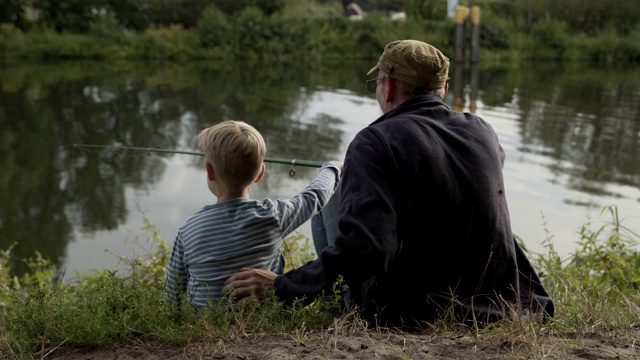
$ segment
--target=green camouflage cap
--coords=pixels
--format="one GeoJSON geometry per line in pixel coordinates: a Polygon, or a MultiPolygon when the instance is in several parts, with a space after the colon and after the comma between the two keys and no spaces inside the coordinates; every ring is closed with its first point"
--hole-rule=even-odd
{"type": "Polygon", "coordinates": [[[445,56],[436,48],[424,42],[415,40],[396,40],[386,45],[382,54],[379,59],[378,63],[366,74],[369,75],[377,70],[381,70],[393,78],[421,88],[430,89],[439,89],[445,86],[448,79],[448,73],[450,64],[449,59],[445,56]]]}

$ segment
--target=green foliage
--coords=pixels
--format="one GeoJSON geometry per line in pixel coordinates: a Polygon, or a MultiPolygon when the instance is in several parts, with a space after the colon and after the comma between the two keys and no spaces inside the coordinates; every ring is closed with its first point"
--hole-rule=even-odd
{"type": "Polygon", "coordinates": [[[6,0],[1,2],[0,3],[0,24],[9,24],[18,28],[22,30],[28,30],[29,25],[26,19],[26,2],[22,0],[6,0]]]}
{"type": "Polygon", "coordinates": [[[560,21],[566,22],[571,29],[582,32],[590,36],[595,36],[611,27],[624,36],[631,33],[638,23],[637,14],[640,14],[640,2],[636,1],[617,1],[613,2],[605,0],[593,0],[589,1],[588,6],[583,0],[564,0],[550,2],[547,12],[549,16],[560,21]]]}
{"type": "MultiPolygon", "coordinates": [[[[233,334],[275,333],[292,332],[296,329],[318,329],[328,327],[341,312],[340,284],[336,284],[334,299],[321,298],[306,306],[300,302],[286,308],[281,305],[272,289],[264,301],[250,300],[234,304],[224,297],[196,313],[188,305],[178,306],[166,300],[164,285],[164,271],[169,255],[169,246],[159,237],[157,228],[145,218],[145,225],[148,235],[147,242],[154,244],[156,249],[133,259],[121,258],[130,265],[130,271],[102,270],[79,276],[76,280],[54,285],[51,276],[44,276],[55,270],[47,261],[39,257],[30,261],[35,271],[23,279],[0,279],[11,286],[4,286],[2,294],[7,301],[0,324],[0,353],[29,354],[40,348],[55,346],[63,343],[71,346],[102,347],[124,344],[135,339],[182,343],[200,339],[219,338],[233,334]]],[[[286,239],[284,250],[289,267],[297,266],[313,258],[308,241],[299,247],[300,235],[286,239]]],[[[9,253],[5,251],[0,258],[4,266],[9,253]]]]}
{"type": "Polygon", "coordinates": [[[82,33],[88,31],[94,12],[94,7],[99,5],[99,0],[33,0],[32,5],[34,9],[38,11],[39,15],[38,22],[40,26],[53,29],[57,32],[61,32],[82,33]]]}
{"type": "Polygon", "coordinates": [[[50,29],[44,29],[40,31],[18,34],[10,34],[8,37],[0,36],[0,49],[4,50],[4,55],[8,57],[14,57],[31,59],[35,60],[52,59],[100,59],[113,56],[110,52],[109,39],[91,36],[92,35],[68,34],[59,34],[50,29]]]}
{"type": "MultiPolygon", "coordinates": [[[[360,4],[370,10],[362,20],[352,21],[343,16],[341,4],[308,0],[293,1],[237,0],[219,1],[214,4],[204,0],[189,1],[183,0],[143,1],[111,0],[85,2],[73,11],[62,13],[47,0],[34,1],[34,8],[44,14],[38,21],[38,30],[18,35],[5,26],[0,34],[0,47],[4,58],[51,59],[55,58],[128,59],[160,59],[183,60],[199,58],[228,58],[248,60],[293,60],[313,61],[321,59],[373,58],[388,41],[403,38],[423,39],[438,47],[445,53],[453,53],[453,21],[445,15],[445,1],[371,1],[360,4]],[[386,10],[392,9],[405,10],[408,17],[406,21],[391,21],[386,10]],[[80,32],[84,34],[69,34],[65,32],[80,32]]],[[[640,57],[640,27],[630,14],[640,6],[635,1],[617,5],[612,13],[597,12],[572,0],[550,2],[479,0],[462,3],[469,6],[477,5],[481,8],[480,37],[482,58],[513,60],[555,60],[602,62],[637,61],[640,57]],[[559,3],[568,4],[571,11],[559,7],[559,3]]],[[[61,9],[71,6],[76,0],[60,2],[61,9]]],[[[596,8],[603,8],[604,0],[593,2],[596,8]]]]}
{"type": "Polygon", "coordinates": [[[284,273],[297,268],[314,259],[316,256],[315,252],[308,238],[306,238],[302,233],[296,232],[294,234],[284,239],[283,238],[282,251],[285,262],[284,273]]]}
{"type": "Polygon", "coordinates": [[[157,27],[163,27],[180,26],[186,28],[194,27],[203,11],[212,2],[208,0],[156,0],[150,2],[148,9],[150,23],[157,27]]]}
{"type": "Polygon", "coordinates": [[[610,206],[604,208],[601,214],[609,213],[611,220],[593,230],[591,223],[584,224],[580,230],[580,238],[577,248],[568,260],[562,259],[555,250],[550,237],[546,240],[548,254],[537,257],[538,269],[543,272],[542,280],[557,304],[556,325],[573,331],[594,328],[605,329],[637,326],[640,309],[640,256],[638,249],[638,235],[623,226],[616,207],[610,206]]]}
{"type": "Polygon", "coordinates": [[[227,18],[219,8],[214,5],[211,5],[205,9],[202,15],[199,19],[197,29],[199,36],[201,45],[205,47],[216,47],[227,46],[231,44],[229,35],[232,31],[232,27],[227,18]]]}
{"type": "Polygon", "coordinates": [[[595,282],[617,287],[619,291],[623,293],[628,291],[632,292],[640,288],[640,255],[636,250],[638,243],[633,239],[639,236],[622,225],[617,208],[610,206],[603,209],[602,213],[608,212],[611,217],[611,222],[592,230],[588,224],[583,226],[580,231],[581,240],[578,248],[574,254],[571,265],[576,270],[590,269],[589,273],[581,273],[586,288],[595,282]]]}
{"type": "Polygon", "coordinates": [[[145,29],[151,24],[148,14],[145,10],[149,6],[148,1],[138,1],[116,0],[106,0],[108,7],[120,24],[121,24],[126,28],[131,30],[140,31],[145,29]]]}
{"type": "MultiPolygon", "coordinates": [[[[171,253],[171,246],[159,235],[159,230],[155,225],[151,223],[148,217],[144,216],[144,228],[147,233],[146,245],[140,243],[140,239],[136,236],[132,242],[144,250],[132,258],[118,254],[114,254],[119,258],[121,263],[127,264],[131,271],[128,275],[136,279],[139,285],[146,288],[152,288],[158,284],[162,284],[165,279],[165,269],[169,261],[171,253]],[[149,247],[153,250],[148,251],[149,247]]],[[[77,274],[81,281],[90,281],[91,277],[84,278],[81,274],[77,274]]]]}
{"type": "Polygon", "coordinates": [[[286,14],[295,19],[326,19],[342,17],[344,10],[340,2],[333,0],[324,1],[308,0],[289,0],[279,13],[286,14]]]}
{"type": "MultiPolygon", "coordinates": [[[[611,64],[625,58],[630,61],[640,61],[640,41],[628,38],[620,37],[614,29],[610,27],[607,31],[604,31],[597,36],[593,37],[580,36],[572,39],[572,48],[575,52],[574,57],[580,56],[581,60],[586,60],[595,63],[602,63],[611,64]]],[[[637,34],[635,38],[640,38],[637,34]]]]}
{"type": "Polygon", "coordinates": [[[26,288],[33,286],[46,285],[52,285],[57,275],[57,271],[54,265],[47,259],[43,258],[39,252],[36,252],[34,257],[23,259],[16,259],[12,254],[13,245],[5,250],[0,250],[0,309],[8,306],[12,294],[16,292],[22,291],[26,288]],[[23,276],[19,277],[12,274],[11,263],[17,261],[22,262],[27,265],[28,271],[23,276]]]}
{"type": "Polygon", "coordinates": [[[184,31],[181,27],[160,27],[158,28],[149,28],[140,36],[136,36],[130,40],[130,45],[135,57],[146,59],[186,60],[195,56],[199,41],[197,32],[184,31]]]}
{"type": "Polygon", "coordinates": [[[508,17],[500,16],[500,12],[486,11],[481,14],[480,47],[482,49],[507,49],[513,44],[512,33],[514,26],[512,20],[508,17]]]}
{"type": "Polygon", "coordinates": [[[117,41],[122,35],[124,31],[124,27],[120,24],[116,16],[112,13],[108,13],[98,17],[98,18],[89,25],[89,29],[88,33],[97,37],[113,37],[113,39],[117,41]]]}
{"type": "Polygon", "coordinates": [[[404,9],[409,17],[414,17],[418,20],[437,20],[441,21],[447,19],[447,2],[438,0],[406,0],[405,2],[404,9]]]}
{"type": "Polygon", "coordinates": [[[270,15],[283,10],[287,0],[218,0],[215,5],[222,10],[225,14],[233,16],[241,13],[248,8],[255,8],[260,9],[261,12],[265,14],[270,15]]]}
{"type": "Polygon", "coordinates": [[[268,26],[268,19],[259,7],[252,6],[243,9],[237,17],[236,22],[237,40],[235,50],[237,55],[251,59],[258,58],[258,55],[268,49],[268,44],[271,37],[270,29],[268,26]]]}
{"type": "Polygon", "coordinates": [[[569,35],[566,23],[555,20],[547,20],[537,22],[530,28],[530,35],[533,42],[532,47],[527,52],[528,58],[535,59],[558,60],[562,57],[569,43],[569,35]]]}
{"type": "MultiPolygon", "coordinates": [[[[129,264],[130,271],[103,270],[80,276],[72,282],[54,283],[55,270],[48,261],[38,256],[27,261],[32,265],[32,273],[20,279],[9,278],[6,266],[11,258],[10,249],[0,253],[2,296],[5,303],[0,320],[0,354],[18,358],[28,357],[39,349],[60,345],[105,347],[125,344],[132,341],[158,341],[183,344],[194,341],[223,339],[247,334],[288,333],[298,342],[303,343],[307,332],[360,322],[355,313],[344,313],[342,309],[343,282],[335,283],[332,296],[319,298],[308,305],[298,302],[290,307],[283,307],[271,289],[263,301],[252,300],[235,303],[223,298],[196,312],[186,305],[178,306],[167,301],[164,292],[164,270],[169,254],[169,248],[153,225],[145,218],[145,226],[148,233],[147,241],[156,248],[134,259],[120,258],[129,264]]],[[[535,257],[534,265],[542,272],[541,277],[556,304],[556,315],[550,328],[566,331],[589,332],[595,330],[627,329],[638,325],[640,316],[640,254],[637,250],[637,235],[624,227],[615,207],[611,206],[603,209],[612,219],[593,230],[590,222],[581,228],[578,248],[569,259],[562,259],[555,251],[549,235],[546,244],[549,253],[535,257]]],[[[308,240],[297,234],[284,240],[283,252],[287,261],[287,271],[315,258],[308,240]]],[[[517,333],[525,331],[531,336],[542,330],[542,326],[516,319],[501,326],[517,333]]],[[[455,325],[444,320],[433,325],[444,331],[455,331],[455,325]]]]}

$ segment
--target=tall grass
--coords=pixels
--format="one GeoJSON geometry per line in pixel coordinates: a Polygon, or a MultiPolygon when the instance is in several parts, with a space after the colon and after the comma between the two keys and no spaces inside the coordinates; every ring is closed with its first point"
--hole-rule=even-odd
{"type": "MultiPolygon", "coordinates": [[[[145,219],[148,232],[147,241],[155,245],[155,250],[133,258],[120,258],[128,264],[127,270],[111,270],[95,271],[64,282],[55,276],[55,270],[48,261],[38,256],[25,260],[33,271],[21,278],[12,278],[6,266],[11,258],[10,249],[0,253],[0,265],[4,268],[0,275],[0,298],[2,302],[0,326],[0,357],[12,359],[33,357],[36,352],[42,357],[63,345],[86,347],[110,347],[136,341],[152,341],[173,344],[186,344],[198,341],[221,343],[249,334],[289,334],[294,341],[303,343],[310,331],[324,331],[343,336],[351,333],[387,330],[373,328],[359,317],[357,311],[343,312],[339,292],[335,291],[332,297],[323,297],[306,306],[299,304],[284,309],[271,291],[266,301],[247,301],[229,306],[225,299],[198,312],[187,306],[179,306],[166,301],[164,293],[164,269],[168,259],[169,247],[149,221],[145,219]]],[[[544,336],[565,333],[590,334],[622,333],[640,325],[640,254],[637,247],[639,236],[624,226],[615,206],[604,207],[601,216],[608,216],[608,220],[595,224],[590,218],[580,230],[575,252],[563,259],[555,250],[551,233],[545,241],[546,254],[529,254],[556,305],[556,314],[552,322],[541,322],[534,318],[523,316],[510,317],[500,323],[473,327],[470,332],[476,337],[504,344],[533,358],[542,358],[546,355],[540,344],[544,336]]],[[[314,257],[308,241],[298,234],[285,240],[283,247],[289,268],[298,266],[314,257]]],[[[459,327],[445,316],[427,331],[450,334],[461,331],[459,327]]]]}

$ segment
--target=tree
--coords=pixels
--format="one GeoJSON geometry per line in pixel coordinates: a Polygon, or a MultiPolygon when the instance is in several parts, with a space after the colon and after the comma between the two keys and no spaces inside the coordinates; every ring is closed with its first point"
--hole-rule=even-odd
{"type": "Polygon", "coordinates": [[[38,23],[51,28],[55,29],[56,32],[67,32],[80,33],[85,32],[89,29],[89,25],[96,15],[102,4],[102,0],[33,0],[32,6],[39,14],[38,23]]]}
{"type": "Polygon", "coordinates": [[[28,26],[26,19],[25,12],[26,4],[26,0],[5,0],[0,3],[0,23],[9,23],[22,30],[26,30],[28,26]]]}

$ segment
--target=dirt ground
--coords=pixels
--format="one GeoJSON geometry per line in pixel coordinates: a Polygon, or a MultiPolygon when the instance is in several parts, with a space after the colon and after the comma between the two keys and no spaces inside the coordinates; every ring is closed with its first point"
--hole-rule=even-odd
{"type": "Polygon", "coordinates": [[[640,329],[631,329],[622,334],[567,334],[545,335],[518,343],[492,338],[477,337],[471,334],[450,335],[434,334],[372,334],[353,336],[337,336],[326,334],[307,334],[303,344],[292,335],[270,335],[246,337],[235,341],[230,341],[207,343],[198,342],[183,346],[172,346],[146,343],[110,349],[93,350],[72,348],[63,346],[53,349],[45,349],[44,353],[34,354],[33,358],[82,360],[117,359],[155,360],[160,359],[176,360],[181,359],[231,359],[238,360],[271,359],[287,360],[292,359],[399,359],[567,359],[640,359],[640,329]]]}

